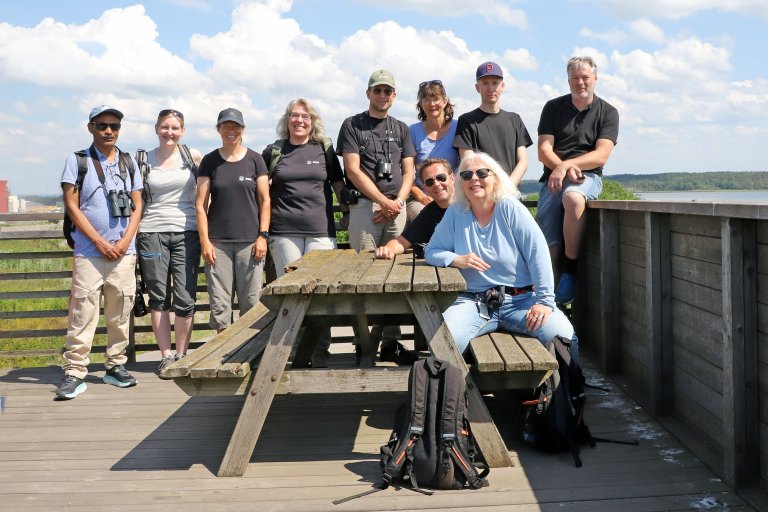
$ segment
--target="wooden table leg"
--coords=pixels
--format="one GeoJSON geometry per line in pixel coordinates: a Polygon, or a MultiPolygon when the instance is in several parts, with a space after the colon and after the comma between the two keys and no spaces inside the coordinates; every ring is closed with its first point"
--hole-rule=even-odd
{"type": "Polygon", "coordinates": [[[374,362],[376,355],[376,346],[373,345],[373,340],[368,325],[368,319],[367,315],[357,315],[355,318],[356,325],[355,333],[357,341],[360,344],[361,356],[360,368],[371,368],[374,366],[374,362]]]}
{"type": "Polygon", "coordinates": [[[422,293],[405,293],[406,297],[435,357],[448,362],[458,367],[465,377],[468,400],[468,415],[472,425],[472,430],[481,451],[490,467],[511,467],[513,464],[506,446],[492,419],[481,394],[476,386],[463,357],[456,346],[451,334],[444,322],[440,309],[432,293],[420,292],[422,293]]]}
{"type": "Polygon", "coordinates": [[[256,444],[277,388],[311,299],[311,295],[289,295],[284,298],[276,318],[268,344],[265,349],[248,393],[218,472],[218,476],[243,476],[256,444]]]}

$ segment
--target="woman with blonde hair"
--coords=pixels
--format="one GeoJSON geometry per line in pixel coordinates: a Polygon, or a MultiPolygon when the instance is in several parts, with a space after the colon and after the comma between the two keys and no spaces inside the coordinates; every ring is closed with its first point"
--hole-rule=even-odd
{"type": "MultiPolygon", "coordinates": [[[[328,250],[336,248],[336,235],[333,211],[333,190],[339,195],[344,185],[342,169],[330,139],[326,136],[322,120],[318,112],[307,99],[300,98],[290,101],[277,125],[278,140],[266,147],[262,155],[269,168],[271,207],[271,217],[269,229],[269,251],[275,265],[276,277],[283,275],[287,266],[309,252],[315,250],[328,250]]],[[[320,334],[320,341],[312,359],[314,367],[325,366],[329,354],[327,350],[330,339],[330,329],[323,329],[320,334]]],[[[348,205],[341,205],[346,221],[349,209],[348,205]]]]}
{"type": "Polygon", "coordinates": [[[467,284],[467,290],[443,313],[446,323],[462,353],[474,337],[499,330],[525,334],[535,337],[545,345],[556,335],[572,340],[571,356],[578,360],[578,341],[569,320],[554,304],[554,279],[546,240],[529,211],[519,200],[519,193],[509,177],[495,160],[485,153],[466,151],[456,174],[460,179],[454,204],[449,207],[431,239],[425,253],[427,262],[436,266],[459,268],[467,284]]]}
{"type": "Polygon", "coordinates": [[[197,289],[197,272],[200,262],[200,248],[195,211],[196,175],[202,156],[200,152],[182,145],[180,141],[184,133],[184,116],[179,110],[166,109],[159,112],[155,126],[159,146],[147,152],[138,151],[137,157],[144,179],[144,210],[136,241],[141,269],[148,295],[152,327],[161,355],[161,362],[157,370],[158,374],[175,360],[186,355],[192,331],[197,289]],[[170,310],[174,312],[173,326],[176,354],[172,352],[170,310]]]}

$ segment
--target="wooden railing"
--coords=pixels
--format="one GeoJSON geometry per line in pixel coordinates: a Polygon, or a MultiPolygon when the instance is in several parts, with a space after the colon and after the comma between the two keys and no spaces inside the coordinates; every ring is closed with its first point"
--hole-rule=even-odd
{"type": "Polygon", "coordinates": [[[590,203],[586,241],[582,251],[578,290],[574,306],[574,319],[584,352],[607,373],[616,376],[634,397],[722,477],[737,489],[759,486],[768,490],[768,385],[768,204],[759,205],[688,202],[598,201],[590,203]]]}

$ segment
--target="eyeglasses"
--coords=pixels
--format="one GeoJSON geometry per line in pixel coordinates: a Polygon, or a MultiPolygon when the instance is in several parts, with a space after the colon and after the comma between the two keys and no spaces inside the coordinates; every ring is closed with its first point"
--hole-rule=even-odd
{"type": "Polygon", "coordinates": [[[432,178],[425,179],[423,183],[427,187],[431,187],[435,184],[435,180],[440,181],[438,182],[444,183],[447,181],[448,177],[446,174],[442,173],[437,175],[432,178]]]}
{"type": "Polygon", "coordinates": [[[312,117],[308,114],[302,113],[298,113],[290,112],[289,115],[289,119],[293,120],[310,121],[312,117]]]}
{"type": "Polygon", "coordinates": [[[419,90],[423,89],[424,88],[429,85],[436,85],[441,86],[443,85],[441,80],[432,80],[428,81],[420,82],[419,86],[419,90]]]}
{"type": "Polygon", "coordinates": [[[377,88],[379,87],[371,89],[374,95],[378,95],[383,94],[387,96],[391,96],[394,92],[394,89],[390,88],[377,88]]]}
{"type": "Polygon", "coordinates": [[[90,123],[99,131],[104,131],[109,128],[113,131],[119,131],[121,127],[121,123],[114,123],[94,122],[90,123]]]}
{"type": "Polygon", "coordinates": [[[473,177],[476,174],[479,179],[483,179],[487,178],[489,174],[493,174],[491,170],[486,168],[480,168],[475,171],[469,170],[462,171],[459,175],[463,181],[470,181],[473,177]]]}
{"type": "Polygon", "coordinates": [[[174,109],[165,109],[160,111],[158,115],[162,118],[163,117],[171,115],[183,120],[184,119],[184,115],[180,112],[174,109]]]}

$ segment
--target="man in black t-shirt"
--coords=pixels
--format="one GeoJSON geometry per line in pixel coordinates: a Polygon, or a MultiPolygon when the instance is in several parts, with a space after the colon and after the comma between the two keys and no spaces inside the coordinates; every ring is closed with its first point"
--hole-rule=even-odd
{"type": "Polygon", "coordinates": [[[406,228],[402,234],[385,245],[376,249],[375,256],[379,259],[393,259],[396,255],[404,253],[407,249],[414,247],[418,257],[423,257],[423,245],[428,243],[437,225],[442,219],[446,210],[454,201],[455,187],[455,176],[449,162],[441,158],[428,158],[419,164],[419,176],[428,195],[433,199],[406,228]]]}
{"type": "Polygon", "coordinates": [[[514,185],[518,188],[527,169],[528,162],[526,148],[533,143],[521,118],[517,113],[505,111],[500,108],[501,95],[505,87],[502,70],[499,65],[493,62],[486,62],[477,67],[475,88],[481,97],[481,104],[479,108],[461,115],[458,120],[454,145],[461,157],[468,150],[485,152],[498,161],[511,178],[514,185]]]}
{"type": "MultiPolygon", "coordinates": [[[[406,222],[405,202],[413,183],[415,149],[406,124],[388,115],[388,111],[396,97],[395,81],[391,72],[381,69],[370,75],[366,92],[369,103],[368,111],[347,118],[342,124],[337,141],[337,153],[342,156],[347,182],[356,194],[357,200],[350,203],[349,233],[350,245],[354,250],[373,250],[381,244],[385,244],[401,234],[406,222]]],[[[409,364],[414,362],[418,355],[407,351],[396,341],[400,336],[400,327],[385,327],[382,332],[381,360],[409,364]]],[[[374,325],[375,337],[381,328],[374,325]]]]}
{"type": "Polygon", "coordinates": [[[586,221],[586,205],[588,200],[597,199],[602,189],[602,171],[618,139],[619,115],[615,108],[594,94],[597,77],[597,66],[590,57],[574,57],[566,64],[570,93],[547,102],[543,108],[538,129],[538,157],[544,166],[537,208],[537,220],[548,242],[555,275],[559,274],[561,253],[565,258],[554,300],[559,304],[568,304],[573,300],[578,259],[586,221]]]}

